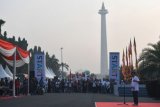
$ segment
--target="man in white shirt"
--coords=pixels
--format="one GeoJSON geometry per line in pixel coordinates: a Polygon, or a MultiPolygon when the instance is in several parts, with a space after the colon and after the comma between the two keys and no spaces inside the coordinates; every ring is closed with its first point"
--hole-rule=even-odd
{"type": "Polygon", "coordinates": [[[131,89],[131,92],[132,90],[134,104],[132,105],[138,106],[138,97],[139,85],[139,81],[140,81],[138,77],[137,75],[136,77],[136,72],[132,72],[131,74],[132,74],[131,89]]]}

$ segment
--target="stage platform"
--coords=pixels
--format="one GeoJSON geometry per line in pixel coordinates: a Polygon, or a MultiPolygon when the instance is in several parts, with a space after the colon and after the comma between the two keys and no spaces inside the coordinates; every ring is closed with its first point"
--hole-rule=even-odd
{"type": "Polygon", "coordinates": [[[134,102],[127,102],[125,106],[125,104],[122,103],[124,102],[95,102],[95,107],[160,107],[160,103],[152,103],[140,102],[138,106],[134,106],[133,103],[134,102]]]}

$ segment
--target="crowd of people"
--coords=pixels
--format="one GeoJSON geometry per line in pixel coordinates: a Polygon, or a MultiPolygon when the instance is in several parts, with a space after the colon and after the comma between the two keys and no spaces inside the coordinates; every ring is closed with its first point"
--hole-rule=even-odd
{"type": "Polygon", "coordinates": [[[61,79],[61,80],[57,78],[51,79],[46,79],[44,82],[42,77],[40,81],[39,79],[39,83],[38,80],[36,78],[32,78],[30,85],[30,92],[32,95],[37,94],[41,94],[46,92],[49,93],[111,93],[111,88],[110,81],[107,79],[100,80],[98,79],[89,79],[91,78],[86,79],[80,78],[82,79],[61,79]]]}
{"type": "MultiPolygon", "coordinates": [[[[107,79],[99,79],[88,77],[79,77],[75,76],[74,78],[62,79],[58,79],[60,78],[56,77],[53,79],[48,79],[41,77],[41,79],[40,80],[36,80],[38,79],[34,77],[29,80],[29,91],[28,89],[28,79],[26,78],[25,78],[22,80],[19,79],[21,78],[16,78],[15,83],[15,92],[16,96],[23,95],[28,95],[28,90],[30,94],[33,95],[42,95],[45,93],[105,93],[113,93],[113,83],[111,82],[107,79]]],[[[13,93],[13,80],[9,80],[8,78],[1,78],[0,83],[0,96],[11,95],[12,97],[13,93]]],[[[139,81],[140,81],[135,72],[132,72],[131,90],[133,94],[134,105],[138,105],[138,97],[139,85],[139,81]]]]}
{"type": "MultiPolygon", "coordinates": [[[[46,93],[111,93],[112,91],[111,85],[109,80],[107,79],[102,79],[104,80],[99,79],[87,78],[80,78],[64,79],[60,79],[57,77],[56,77],[53,79],[46,79],[40,78],[42,79],[38,80],[34,77],[32,78],[30,78],[29,89],[29,93],[32,95],[40,95],[46,93]]],[[[22,80],[19,78],[18,77],[15,81],[15,92],[16,96],[21,95],[27,95],[28,93],[28,82],[27,78],[25,78],[22,80]]],[[[0,83],[0,96],[7,95],[12,95],[13,93],[13,81],[6,78],[1,78],[0,83]]]]}
{"type": "MultiPolygon", "coordinates": [[[[13,80],[11,80],[7,78],[1,78],[0,83],[0,96],[11,95],[13,94],[13,80]]],[[[28,82],[27,78],[24,78],[22,82],[20,79],[21,78],[17,78],[15,81],[15,92],[16,96],[21,95],[19,94],[27,95],[28,93],[27,88],[28,90],[27,86],[28,88],[28,82]]]]}

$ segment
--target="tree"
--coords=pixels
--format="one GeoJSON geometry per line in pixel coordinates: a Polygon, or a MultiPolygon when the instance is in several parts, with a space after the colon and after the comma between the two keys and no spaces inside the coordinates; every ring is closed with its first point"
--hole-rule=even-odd
{"type": "Polygon", "coordinates": [[[84,73],[88,75],[90,75],[90,71],[89,70],[85,70],[84,73]]]}
{"type": "Polygon", "coordinates": [[[139,61],[140,65],[139,63],[139,69],[142,76],[145,80],[153,80],[153,79],[155,80],[160,79],[160,41],[159,41],[155,44],[149,44],[147,45],[151,47],[147,48],[146,48],[142,50],[142,54],[140,56],[139,61]]]}
{"type": "Polygon", "coordinates": [[[33,52],[36,53],[38,52],[38,50],[37,46],[34,46],[34,48],[33,52]]]}
{"type": "Polygon", "coordinates": [[[41,49],[40,45],[38,48],[38,52],[42,52],[41,49]]]}
{"type": "Polygon", "coordinates": [[[5,21],[1,19],[0,20],[0,35],[2,35],[1,30],[2,25],[6,24],[5,23],[5,21]]]}
{"type": "MultiPolygon", "coordinates": [[[[67,70],[69,69],[69,65],[66,63],[62,63],[64,68],[67,70]]],[[[62,65],[61,64],[61,66],[62,66],[62,65]]]]}
{"type": "Polygon", "coordinates": [[[7,31],[5,31],[4,34],[4,38],[7,39],[7,31]]]}

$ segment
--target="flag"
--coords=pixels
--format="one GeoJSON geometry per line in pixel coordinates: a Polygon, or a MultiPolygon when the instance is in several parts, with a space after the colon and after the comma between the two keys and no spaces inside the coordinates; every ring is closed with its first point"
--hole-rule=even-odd
{"type": "Polygon", "coordinates": [[[126,80],[126,76],[125,63],[125,54],[123,49],[122,62],[122,72],[124,79],[125,80],[126,80]]]}
{"type": "Polygon", "coordinates": [[[133,65],[132,52],[132,44],[130,39],[130,43],[128,48],[129,60],[129,68],[131,72],[133,69],[133,65]]]}
{"type": "Polygon", "coordinates": [[[125,66],[128,66],[128,55],[127,46],[126,49],[126,63],[127,65],[125,66]]]}
{"type": "Polygon", "coordinates": [[[123,53],[122,60],[124,66],[125,64],[125,56],[124,51],[123,49],[123,53]]]}
{"type": "Polygon", "coordinates": [[[132,55],[132,44],[130,39],[130,43],[128,49],[129,55],[132,55]]]}
{"type": "Polygon", "coordinates": [[[134,45],[133,43],[134,47],[135,55],[137,56],[136,44],[135,37],[134,38],[134,45]]]}
{"type": "Polygon", "coordinates": [[[137,54],[136,45],[135,36],[134,39],[134,45],[133,43],[134,47],[135,57],[136,63],[135,61],[136,71],[138,69],[138,65],[137,54]]]}
{"type": "Polygon", "coordinates": [[[127,63],[124,68],[125,70],[125,80],[127,80],[128,79],[130,74],[129,63],[129,58],[128,60],[129,56],[127,47],[126,46],[126,63],[127,63]]]}

